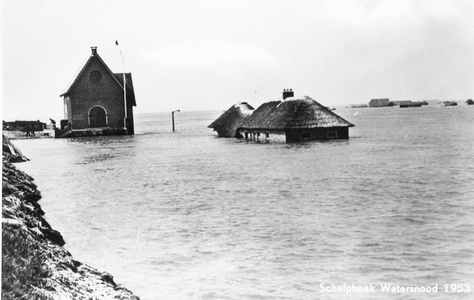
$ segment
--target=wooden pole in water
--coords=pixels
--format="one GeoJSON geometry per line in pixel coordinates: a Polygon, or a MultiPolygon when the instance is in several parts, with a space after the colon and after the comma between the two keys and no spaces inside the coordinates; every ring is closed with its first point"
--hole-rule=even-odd
{"type": "Polygon", "coordinates": [[[174,114],[176,112],[180,112],[180,110],[174,110],[176,111],[172,111],[172,130],[174,133],[175,129],[174,114]]]}
{"type": "Polygon", "coordinates": [[[116,46],[118,46],[122,60],[124,72],[123,70],[123,85],[124,103],[124,128],[127,129],[127,106],[126,83],[125,64],[124,56],[123,55],[121,49],[119,45],[118,40],[115,41],[116,46]]]}

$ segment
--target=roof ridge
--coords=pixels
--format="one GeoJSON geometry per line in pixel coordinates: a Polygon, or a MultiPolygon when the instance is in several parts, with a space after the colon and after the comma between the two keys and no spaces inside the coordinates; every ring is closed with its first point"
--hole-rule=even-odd
{"type": "MultiPolygon", "coordinates": [[[[77,82],[91,61],[96,56],[106,69],[112,76],[122,89],[124,88],[124,87],[116,77],[115,75],[108,66],[103,60],[97,52],[94,52],[89,58],[79,73],[76,77],[72,84],[71,84],[66,92],[60,95],[60,97],[62,97],[66,95],[70,92],[72,88],[77,82]]],[[[124,73],[120,73],[118,74],[122,74],[124,73]]]]}

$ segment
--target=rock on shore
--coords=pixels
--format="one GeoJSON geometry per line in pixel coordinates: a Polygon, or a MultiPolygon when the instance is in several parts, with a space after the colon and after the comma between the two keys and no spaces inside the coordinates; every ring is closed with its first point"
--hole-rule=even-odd
{"type": "MultiPolygon", "coordinates": [[[[33,181],[33,178],[18,169],[9,161],[13,156],[3,153],[2,185],[2,284],[1,299],[140,299],[127,289],[116,284],[111,275],[105,272],[101,272],[87,265],[75,260],[69,252],[63,248],[64,240],[60,233],[52,228],[43,217],[44,213],[37,201],[41,199],[41,195],[33,181]]],[[[26,159],[21,153],[12,160],[19,161],[26,159]]],[[[10,143],[4,139],[3,146],[10,143]]]]}

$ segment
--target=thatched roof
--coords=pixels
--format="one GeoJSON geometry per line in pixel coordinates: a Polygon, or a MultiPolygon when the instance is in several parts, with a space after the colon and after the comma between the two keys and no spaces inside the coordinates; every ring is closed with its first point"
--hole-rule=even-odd
{"type": "Polygon", "coordinates": [[[333,127],[351,127],[355,126],[308,96],[300,98],[291,97],[284,100],[271,101],[263,104],[253,112],[251,116],[244,121],[241,128],[246,129],[287,129],[310,128],[333,127]]]}
{"type": "Polygon", "coordinates": [[[232,106],[213,122],[207,128],[212,128],[217,131],[219,136],[224,137],[236,137],[237,133],[237,129],[241,127],[242,123],[253,113],[254,110],[255,109],[246,102],[242,102],[232,106]]]}

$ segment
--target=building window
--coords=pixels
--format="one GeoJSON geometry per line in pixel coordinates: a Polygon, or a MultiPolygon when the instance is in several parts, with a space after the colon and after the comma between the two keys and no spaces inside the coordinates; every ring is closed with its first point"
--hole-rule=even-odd
{"type": "Polygon", "coordinates": [[[94,70],[90,72],[89,77],[90,81],[94,83],[98,83],[101,80],[102,76],[101,72],[97,70],[94,70]]]}
{"type": "Polygon", "coordinates": [[[68,101],[69,99],[67,98],[65,99],[64,100],[64,119],[68,119],[68,101]]]}
{"type": "Polygon", "coordinates": [[[330,131],[328,132],[327,133],[327,138],[328,138],[332,139],[337,138],[337,131],[330,131]]]}
{"type": "Polygon", "coordinates": [[[302,133],[302,140],[310,140],[312,137],[310,132],[304,132],[306,133],[302,133]]]}

